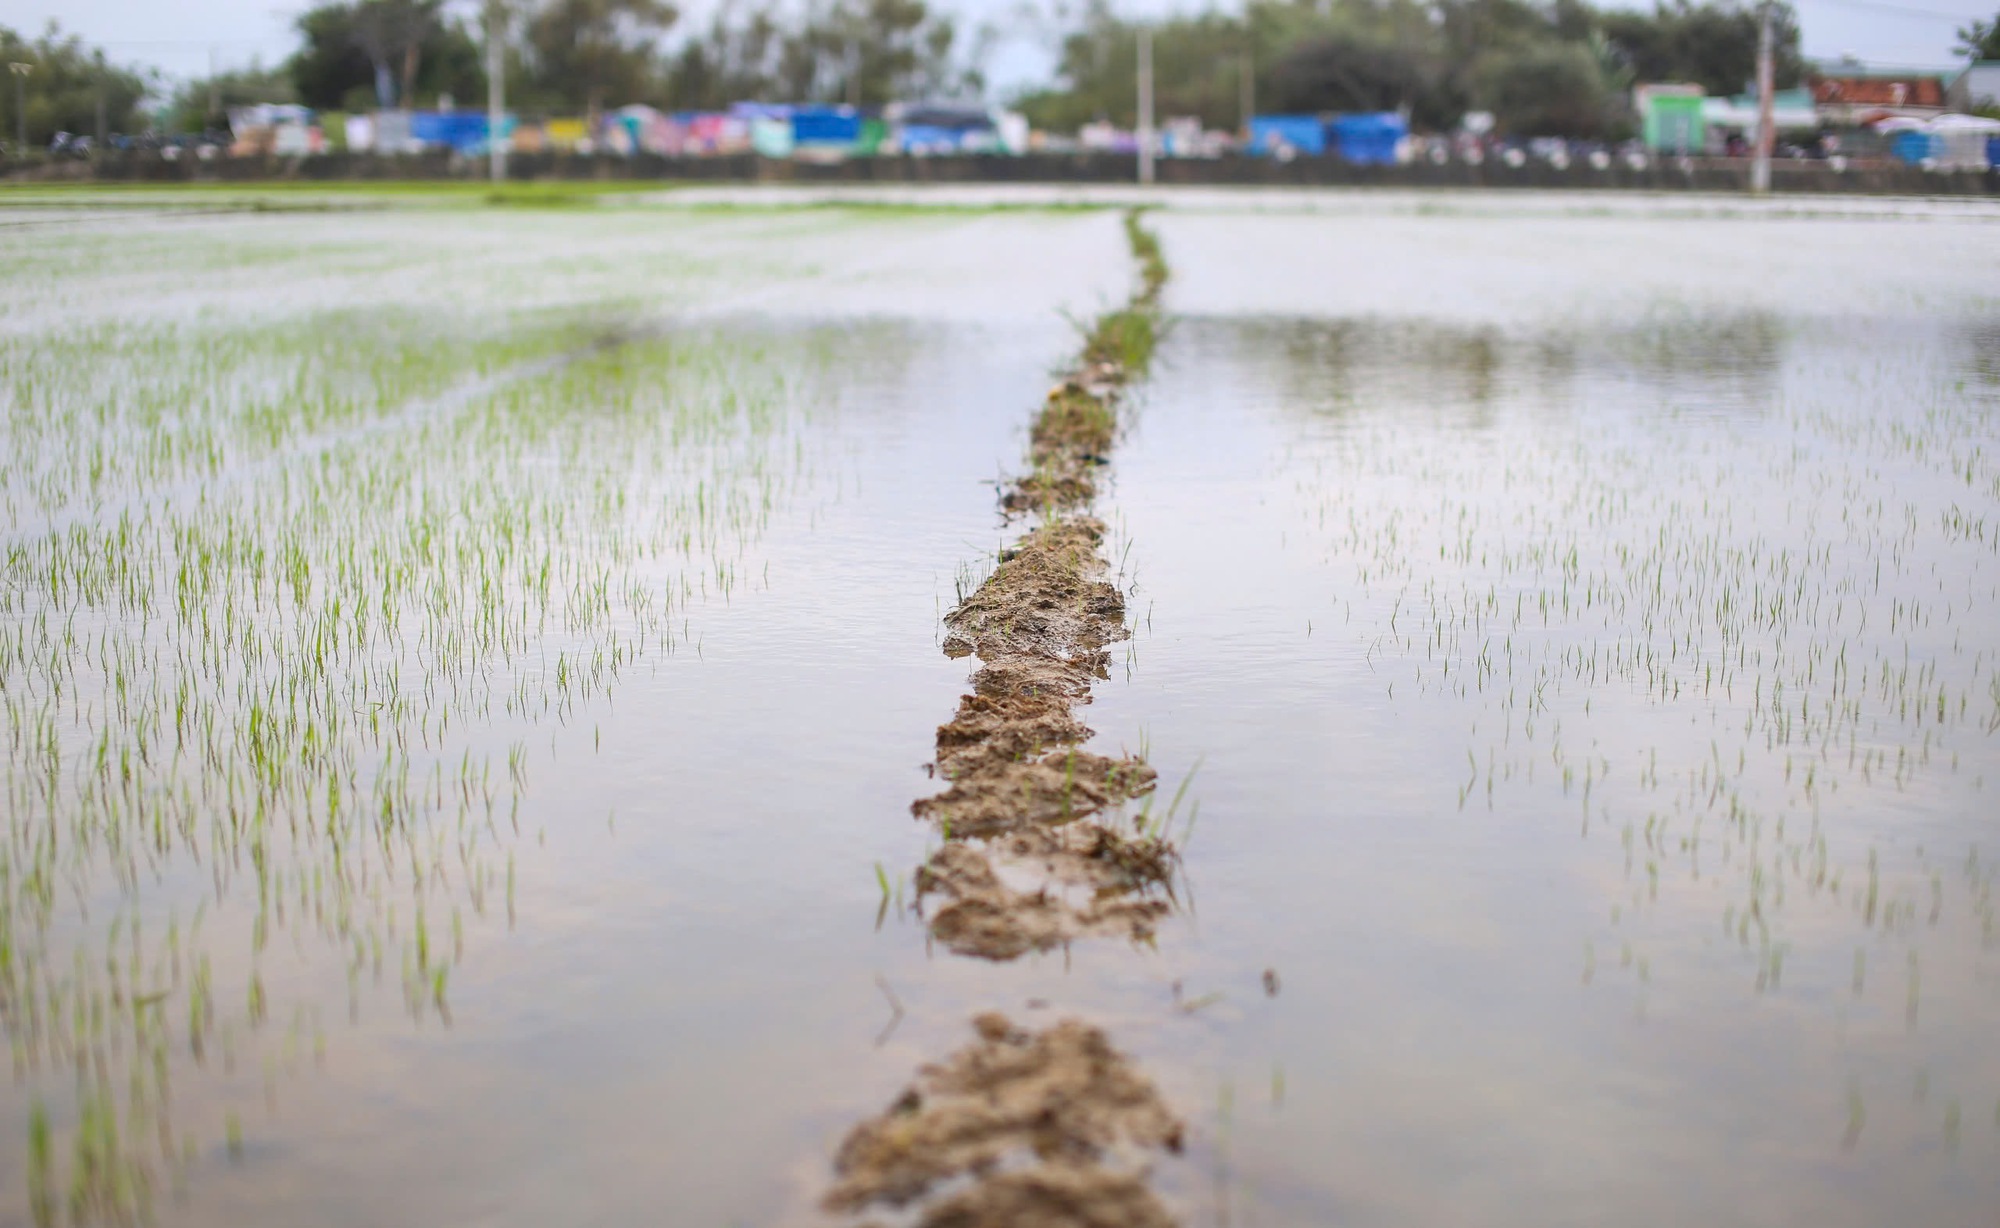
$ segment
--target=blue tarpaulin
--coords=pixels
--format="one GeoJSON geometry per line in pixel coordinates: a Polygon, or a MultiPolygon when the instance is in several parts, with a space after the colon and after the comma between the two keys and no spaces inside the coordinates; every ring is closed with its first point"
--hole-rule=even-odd
{"type": "Polygon", "coordinates": [[[1400,115],[1391,112],[1372,114],[1354,114],[1335,116],[1330,122],[1334,143],[1341,157],[1349,163],[1365,165],[1388,165],[1396,163],[1399,145],[1408,134],[1407,125],[1400,115]]]}
{"type": "Polygon", "coordinates": [[[801,145],[852,145],[860,139],[862,119],[858,111],[850,107],[801,107],[793,111],[791,118],[794,143],[801,145]]]}
{"type": "Polygon", "coordinates": [[[467,111],[455,112],[413,112],[410,116],[410,139],[428,146],[445,145],[461,153],[484,148],[487,138],[487,116],[482,113],[467,111]]]}
{"type": "Polygon", "coordinates": [[[1250,122],[1250,143],[1253,152],[1267,155],[1275,152],[1282,145],[1300,154],[1317,155],[1325,153],[1325,128],[1318,116],[1298,115],[1253,116],[1250,122]]]}
{"type": "Polygon", "coordinates": [[[1941,155],[1943,143],[1935,134],[1914,130],[1897,131],[1891,139],[1891,155],[1908,164],[1918,164],[1941,155]]]}

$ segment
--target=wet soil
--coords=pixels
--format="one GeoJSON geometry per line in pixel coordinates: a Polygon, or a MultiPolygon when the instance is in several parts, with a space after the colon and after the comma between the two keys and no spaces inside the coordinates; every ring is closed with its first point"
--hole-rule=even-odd
{"type": "Polygon", "coordinates": [[[1101,825],[1078,823],[1052,831],[1026,829],[980,850],[963,843],[949,843],[937,851],[918,872],[919,892],[948,900],[929,917],[932,937],[956,953],[1003,961],[1055,947],[1083,934],[1123,935],[1138,943],[1151,939],[1156,922],[1171,911],[1170,901],[1147,890],[1170,881],[1174,850],[1160,839],[1126,840],[1101,825]],[[1039,877],[1033,886],[1010,886],[1007,878],[1039,877]]]}
{"type": "Polygon", "coordinates": [[[1112,1047],[1103,1030],[1070,1018],[1037,1033],[1019,1029],[1002,1014],[990,1011],[972,1021],[979,1039],[939,1063],[928,1065],[882,1114],[854,1126],[836,1153],[836,1181],[823,1202],[836,1213],[908,1206],[950,1185],[955,1187],[923,1210],[916,1222],[926,1228],[986,1225],[1165,1226],[1175,1221],[1143,1182],[1145,1153],[1181,1150],[1184,1128],[1148,1079],[1112,1047]]]}
{"type": "Polygon", "coordinates": [[[913,814],[936,825],[945,842],[917,873],[918,897],[944,897],[928,919],[933,938],[960,954],[1005,961],[1088,934],[1116,934],[1145,942],[1171,906],[1171,878],[1177,859],[1171,843],[1142,829],[1131,836],[1098,819],[1115,806],[1153,791],[1158,774],[1138,756],[1109,757],[1079,749],[1093,734],[1073,710],[1089,702],[1092,683],[1108,675],[1109,646],[1129,638],[1123,598],[1103,554],[1104,525],[1089,513],[1099,469],[1115,443],[1120,396],[1150,356],[1164,267],[1147,231],[1128,218],[1127,234],[1141,268],[1141,287],[1127,306],[1102,317],[1086,339],[1079,366],[1052,389],[1030,428],[1029,471],[1000,492],[1002,510],[1037,519],[984,583],[945,618],[945,653],[980,661],[954,719],[939,728],[934,771],[949,787],[912,805],[913,814]]]}
{"type": "MultiPolygon", "coordinates": [[[[1130,833],[1117,829],[1121,804],[1155,791],[1158,773],[1139,756],[1105,756],[1080,749],[1094,732],[1075,715],[1109,667],[1108,647],[1128,638],[1124,600],[1103,554],[1104,525],[1088,512],[1117,433],[1119,396],[1149,358],[1164,270],[1150,236],[1129,216],[1126,233],[1141,267],[1141,287],[1128,306],[1102,318],[1086,340],[1079,366],[1050,392],[1030,429],[1029,471],[1000,492],[1002,510],[1036,520],[983,583],[945,618],[945,654],[980,661],[954,718],[938,729],[933,772],[947,787],[912,804],[913,815],[936,826],[943,843],[914,874],[918,898],[932,940],[956,954],[1003,962],[1089,936],[1117,936],[1145,944],[1174,906],[1175,847],[1139,815],[1130,833]]],[[[991,1011],[974,1018],[979,1041],[923,1072],[884,1113],[853,1128],[839,1150],[825,1209],[849,1214],[928,1200],[915,1221],[926,1228],[1017,1225],[1165,1227],[1177,1222],[1150,1189],[1135,1151],[1182,1149],[1183,1127],[1146,1078],[1113,1049],[1103,1031],[1073,1018],[1031,1034],[991,1011]]]]}

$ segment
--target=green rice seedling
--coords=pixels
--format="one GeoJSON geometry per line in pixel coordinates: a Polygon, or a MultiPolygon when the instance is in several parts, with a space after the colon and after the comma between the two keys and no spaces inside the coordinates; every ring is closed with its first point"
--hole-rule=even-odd
{"type": "Polygon", "coordinates": [[[1150,362],[1158,341],[1159,324],[1157,314],[1150,310],[1123,308],[1105,314],[1095,321],[1087,338],[1084,354],[1086,362],[1110,364],[1127,371],[1143,371],[1150,362]]]}
{"type": "Polygon", "coordinates": [[[1147,833],[1155,838],[1171,827],[1174,818],[1203,762],[1202,758],[1198,757],[1177,788],[1166,812],[1159,820],[1157,831],[1147,833]]]}
{"type": "Polygon", "coordinates": [[[55,1222],[56,1212],[54,1189],[53,1151],[50,1126],[46,1109],[38,1099],[30,1108],[29,1129],[28,1201],[31,1215],[38,1228],[47,1228],[55,1222]]]}
{"type": "MultiPolygon", "coordinates": [[[[119,262],[30,261],[0,318],[0,671],[0,788],[0,1024],[30,1094],[48,1094],[54,1121],[85,1121],[60,1074],[90,1051],[145,1068],[146,1078],[87,1125],[168,1107],[157,1062],[228,1068],[282,1049],[288,1069],[305,1042],[299,1025],[261,1040],[256,1025],[287,1006],[259,969],[270,950],[328,951],[356,1016],[384,958],[410,966],[405,993],[444,1012],[446,977],[476,939],[462,908],[481,916],[503,857],[509,926],[518,916],[517,816],[532,775],[527,736],[538,726],[592,720],[625,674],[683,649],[705,594],[727,601],[745,582],[754,543],[818,481],[801,425],[836,351],[821,340],[748,338],[729,329],[686,329],[671,340],[634,329],[608,339],[590,304],[616,286],[571,282],[569,303],[461,313],[465,271],[431,266],[446,294],[428,307],[385,301],[380,276],[408,255],[361,246],[335,254],[291,244],[218,247],[219,264],[181,276],[189,295],[231,301],[234,278],[311,275],[340,293],[270,308],[159,312],[140,298],[89,305],[76,288],[98,274],[129,280],[147,267],[143,243],[119,262]],[[453,916],[448,949],[422,920],[443,907],[453,916]],[[172,919],[187,899],[200,899],[191,928],[172,919]],[[212,904],[228,924],[203,927],[212,904]]],[[[52,1161],[92,1207],[137,1205],[137,1180],[106,1160],[111,1136],[50,1125],[52,1161]]]]}

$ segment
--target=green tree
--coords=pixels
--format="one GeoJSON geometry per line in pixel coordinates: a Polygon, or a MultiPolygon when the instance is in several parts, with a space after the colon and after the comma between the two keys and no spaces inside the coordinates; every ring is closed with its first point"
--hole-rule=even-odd
{"type": "Polygon", "coordinates": [[[874,106],[902,99],[948,96],[979,88],[978,50],[961,64],[957,26],[948,15],[936,12],[923,0],[836,0],[828,7],[808,9],[802,19],[790,20],[772,3],[718,10],[706,31],[685,41],[669,61],[663,94],[671,107],[714,108],[736,101],[827,102],[874,106]]]}
{"type": "Polygon", "coordinates": [[[678,10],[666,0],[551,0],[528,20],[527,41],[537,84],[548,94],[580,105],[593,118],[610,98],[625,102],[656,96],[655,48],[658,37],[677,20],[678,10]]]}
{"type": "Polygon", "coordinates": [[[1483,69],[1489,76],[1494,71],[1488,62],[1501,55],[1544,45],[1556,45],[1562,41],[1557,19],[1576,25],[1574,9],[1549,10],[1523,0],[1434,0],[1442,71],[1440,77],[1441,111],[1456,115],[1475,105],[1476,77],[1483,69]]]}
{"type": "Polygon", "coordinates": [[[334,2],[307,9],[294,22],[303,44],[285,64],[298,100],[310,106],[326,109],[365,109],[366,103],[349,96],[364,90],[366,99],[380,105],[387,100],[377,97],[374,71],[355,34],[353,3],[334,2]]]}
{"type": "Polygon", "coordinates": [[[286,65],[299,101],[320,109],[365,109],[371,105],[416,105],[420,99],[448,94],[460,99],[474,99],[484,92],[484,71],[480,43],[462,24],[443,13],[443,0],[334,0],[306,11],[294,22],[303,44],[286,65]]]}
{"type": "Polygon", "coordinates": [[[422,66],[424,42],[440,27],[442,0],[362,0],[352,8],[351,35],[369,60],[377,86],[377,92],[386,106],[391,99],[384,85],[392,79],[399,81],[392,100],[403,107],[415,106],[418,74],[422,66]]]}
{"type": "MultiPolygon", "coordinates": [[[[1472,72],[1479,57],[1502,49],[1588,40],[1596,34],[1596,14],[1584,0],[1329,0],[1248,0],[1241,17],[1209,13],[1166,20],[1153,26],[1159,115],[1196,114],[1211,126],[1235,127],[1240,115],[1245,56],[1252,66],[1256,107],[1263,111],[1405,110],[1419,128],[1453,125],[1470,102],[1472,72]]],[[[1095,118],[1132,123],[1135,28],[1098,0],[1090,0],[1077,14],[1060,50],[1057,82],[1018,101],[1031,120],[1045,127],[1068,129],[1095,118]]]]}
{"type": "MultiPolygon", "coordinates": [[[[1688,0],[1662,0],[1652,13],[1617,10],[1604,12],[1600,18],[1606,38],[1639,82],[1692,82],[1712,95],[1732,95],[1745,91],[1754,81],[1760,22],[1756,10],[1736,3],[1692,3],[1688,0]]],[[[1788,5],[1779,4],[1774,17],[1775,75],[1778,88],[1788,88],[1800,82],[1804,71],[1796,16],[1788,5]]]]}
{"type": "Polygon", "coordinates": [[[1501,131],[1514,135],[1595,138],[1610,134],[1620,103],[1597,58],[1585,44],[1547,41],[1527,43],[1481,56],[1470,74],[1474,105],[1493,113],[1501,131]]]}
{"type": "Polygon", "coordinates": [[[297,93],[289,72],[283,68],[268,69],[254,65],[247,69],[223,72],[213,77],[187,82],[174,92],[168,111],[168,124],[171,130],[181,132],[226,128],[228,108],[261,103],[288,103],[297,101],[297,93]]]}
{"type": "Polygon", "coordinates": [[[58,130],[91,135],[97,131],[100,108],[108,132],[130,132],[145,125],[136,107],[152,85],[151,77],[109,64],[102,50],[89,47],[77,36],[66,34],[52,21],[38,39],[31,40],[11,29],[0,25],[0,61],[30,65],[26,78],[17,83],[11,74],[0,82],[0,140],[13,144],[21,115],[25,113],[28,145],[44,147],[58,130]],[[24,109],[17,109],[17,95],[25,101],[24,109]]]}
{"type": "Polygon", "coordinates": [[[1267,71],[1263,92],[1272,110],[1296,113],[1409,110],[1429,111],[1439,78],[1439,66],[1429,47],[1411,46],[1367,35],[1352,34],[1318,36],[1295,45],[1267,71]]]}
{"type": "MultiPolygon", "coordinates": [[[[1036,126],[1070,132],[1086,123],[1104,120],[1129,128],[1136,122],[1137,99],[1136,80],[1138,26],[1115,15],[1104,0],[1089,0],[1079,26],[1064,38],[1058,64],[1058,80],[1051,88],[1019,96],[1014,103],[1036,126]]],[[[1158,22],[1152,26],[1156,89],[1156,117],[1196,116],[1209,126],[1236,127],[1242,61],[1254,38],[1242,19],[1212,11],[1158,22]]]]}
{"type": "Polygon", "coordinates": [[[1957,43],[1954,49],[1956,53],[1974,61],[2000,60],[2000,14],[1996,14],[1995,20],[1989,21],[1974,20],[1956,30],[1957,43]]]}
{"type": "Polygon", "coordinates": [[[687,40],[668,66],[666,96],[670,106],[708,110],[721,109],[736,101],[771,101],[776,59],[784,33],[770,7],[758,7],[740,13],[725,6],[715,13],[705,33],[687,40]]]}
{"type": "Polygon", "coordinates": [[[922,0],[840,0],[821,21],[809,23],[802,43],[816,52],[823,50],[838,68],[800,97],[842,101],[859,105],[878,105],[901,99],[947,95],[959,92],[966,82],[952,60],[958,30],[950,16],[932,11],[922,0]]]}

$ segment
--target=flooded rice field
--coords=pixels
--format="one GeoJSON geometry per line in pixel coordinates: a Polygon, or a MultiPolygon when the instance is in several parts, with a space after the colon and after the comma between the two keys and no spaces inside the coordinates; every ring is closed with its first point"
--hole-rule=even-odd
{"type": "Polygon", "coordinates": [[[0,775],[1,1223],[831,1224],[1989,1223],[2000,1200],[2000,831],[2000,211],[1888,201],[1778,205],[1526,196],[988,194],[835,202],[689,192],[556,209],[485,208],[464,199],[242,201],[50,194],[0,204],[0,775]]]}

